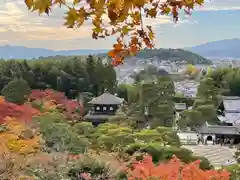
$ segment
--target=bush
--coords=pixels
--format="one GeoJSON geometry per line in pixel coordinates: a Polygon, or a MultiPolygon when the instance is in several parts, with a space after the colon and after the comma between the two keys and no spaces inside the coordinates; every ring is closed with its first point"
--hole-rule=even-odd
{"type": "Polygon", "coordinates": [[[125,149],[125,153],[132,155],[136,152],[139,152],[146,153],[152,156],[153,161],[156,163],[164,161],[166,161],[172,158],[173,155],[175,155],[183,162],[187,163],[192,162],[199,159],[201,160],[200,167],[203,169],[211,169],[212,167],[207,159],[201,157],[197,157],[193,156],[192,152],[186,149],[177,147],[165,147],[158,144],[160,143],[155,143],[143,144],[135,143],[130,145],[125,149]]]}
{"type": "Polygon", "coordinates": [[[80,123],[76,123],[73,127],[73,128],[77,134],[83,135],[87,137],[88,137],[94,132],[94,128],[92,124],[93,123],[87,122],[82,122],[80,123]]]}
{"type": "Polygon", "coordinates": [[[66,119],[64,119],[64,116],[58,113],[49,113],[45,115],[40,117],[35,118],[35,121],[37,121],[39,125],[42,136],[45,141],[45,145],[52,150],[59,152],[62,151],[68,151],[74,154],[83,153],[85,152],[89,144],[88,139],[85,139],[87,138],[81,136],[75,132],[73,127],[68,124],[66,119]]]}
{"type": "Polygon", "coordinates": [[[226,168],[231,174],[231,178],[229,179],[234,180],[239,180],[240,176],[240,164],[234,164],[236,165],[231,165],[223,167],[226,168]]]}
{"type": "Polygon", "coordinates": [[[24,104],[24,103],[27,99],[30,93],[30,89],[28,84],[27,81],[26,81],[22,79],[17,79],[10,81],[7,86],[6,86],[2,89],[2,93],[5,97],[5,99],[9,102],[11,102],[19,105],[24,104]]]}
{"type": "Polygon", "coordinates": [[[89,177],[94,180],[116,180],[125,179],[126,177],[126,175],[122,172],[121,171],[117,172],[112,172],[109,166],[102,162],[98,161],[95,159],[86,156],[82,158],[69,170],[68,175],[71,179],[72,180],[85,180],[84,177],[85,176],[89,177]]]}
{"type": "Polygon", "coordinates": [[[235,153],[235,157],[237,162],[240,163],[240,148],[238,148],[238,149],[235,153]]]}

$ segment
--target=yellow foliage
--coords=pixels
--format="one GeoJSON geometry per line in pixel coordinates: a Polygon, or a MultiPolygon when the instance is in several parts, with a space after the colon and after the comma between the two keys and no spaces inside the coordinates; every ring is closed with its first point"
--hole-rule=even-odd
{"type": "Polygon", "coordinates": [[[0,104],[4,103],[5,99],[4,96],[0,96],[0,104]]]}
{"type": "Polygon", "coordinates": [[[52,101],[46,101],[43,103],[44,109],[48,110],[52,110],[56,109],[57,105],[52,101]]]}
{"type": "Polygon", "coordinates": [[[25,154],[33,153],[38,151],[39,147],[39,143],[41,139],[42,138],[38,135],[34,135],[34,137],[29,139],[21,139],[20,136],[23,131],[28,129],[27,125],[21,122],[20,122],[13,118],[8,117],[5,122],[4,125],[7,127],[7,131],[5,132],[0,133],[0,145],[1,151],[0,149],[0,154],[12,152],[12,153],[25,154]]]}
{"type": "Polygon", "coordinates": [[[16,179],[18,180],[35,180],[35,178],[31,176],[21,176],[16,179]]]}

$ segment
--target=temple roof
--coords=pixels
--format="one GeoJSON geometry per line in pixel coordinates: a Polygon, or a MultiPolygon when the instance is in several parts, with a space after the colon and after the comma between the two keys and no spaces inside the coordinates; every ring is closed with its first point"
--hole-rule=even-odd
{"type": "Polygon", "coordinates": [[[240,135],[240,133],[236,126],[228,126],[214,125],[210,125],[206,122],[203,126],[201,126],[198,130],[199,133],[210,134],[216,134],[233,135],[240,135]]]}
{"type": "Polygon", "coordinates": [[[105,114],[106,115],[100,114],[91,114],[89,113],[85,115],[84,118],[87,119],[96,120],[94,119],[99,120],[97,119],[101,120],[99,119],[103,120],[106,120],[113,115],[109,115],[105,114]]]}
{"type": "Polygon", "coordinates": [[[116,96],[111,94],[107,92],[97,97],[92,99],[89,103],[91,104],[106,105],[119,105],[123,103],[124,99],[122,98],[116,97],[116,96]]]}
{"type": "Polygon", "coordinates": [[[183,110],[186,110],[187,108],[186,103],[175,103],[174,105],[176,110],[181,110],[179,111],[183,110]]]}
{"type": "Polygon", "coordinates": [[[240,112],[240,97],[234,96],[224,96],[223,98],[223,102],[224,108],[226,112],[240,112]]]}
{"type": "Polygon", "coordinates": [[[238,112],[236,113],[225,113],[225,116],[218,116],[218,119],[222,122],[235,124],[240,121],[240,113],[238,112]]]}

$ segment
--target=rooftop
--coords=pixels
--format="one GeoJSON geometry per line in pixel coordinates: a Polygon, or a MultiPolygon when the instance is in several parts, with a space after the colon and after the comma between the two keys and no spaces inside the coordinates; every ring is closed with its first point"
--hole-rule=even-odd
{"type": "Polygon", "coordinates": [[[107,120],[110,116],[111,118],[111,115],[107,115],[97,114],[93,114],[87,113],[89,114],[86,114],[84,118],[86,119],[97,120],[107,120]]]}
{"type": "Polygon", "coordinates": [[[205,124],[201,126],[198,130],[198,132],[206,134],[217,134],[234,135],[240,135],[240,131],[236,128],[238,127],[232,126],[228,126],[214,125],[210,125],[206,122],[205,124]]]}
{"type": "Polygon", "coordinates": [[[223,103],[225,111],[232,112],[240,112],[240,97],[224,97],[223,99],[223,103]]]}
{"type": "Polygon", "coordinates": [[[119,105],[123,103],[124,99],[122,98],[116,97],[116,96],[111,94],[107,92],[105,92],[105,93],[97,97],[92,99],[89,103],[91,104],[106,105],[119,105]]]}
{"type": "Polygon", "coordinates": [[[186,103],[175,103],[174,105],[176,110],[186,110],[187,108],[186,103]]]}

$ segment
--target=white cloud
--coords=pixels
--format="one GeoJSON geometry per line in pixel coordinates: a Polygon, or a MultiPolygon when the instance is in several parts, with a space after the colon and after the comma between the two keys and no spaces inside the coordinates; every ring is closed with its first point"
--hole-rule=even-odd
{"type": "MultiPolygon", "coordinates": [[[[1,28],[0,32],[2,37],[2,41],[9,39],[13,39],[10,37],[14,37],[18,40],[56,40],[77,39],[82,38],[91,37],[91,22],[87,22],[80,28],[75,30],[71,29],[67,29],[66,27],[62,26],[64,22],[63,15],[64,17],[64,9],[60,9],[57,7],[53,8],[50,16],[44,15],[39,16],[37,12],[29,12],[23,0],[5,0],[5,2],[0,2],[0,24],[1,28]]],[[[151,19],[147,18],[144,19],[144,23],[148,25],[157,26],[160,24],[172,23],[171,22],[170,18],[162,16],[155,19],[151,19]]],[[[72,0],[67,0],[71,5],[72,0]]]]}
{"type": "MultiPolygon", "coordinates": [[[[28,42],[32,45],[33,44],[29,42],[39,42],[39,44],[43,44],[48,41],[66,41],[84,39],[88,43],[86,39],[91,37],[91,24],[92,23],[88,22],[83,26],[79,29],[74,30],[72,29],[68,29],[61,25],[65,22],[63,18],[65,10],[57,7],[53,9],[50,16],[44,15],[39,16],[37,12],[29,12],[23,0],[0,0],[0,44],[6,44],[4,43],[15,44],[19,44],[19,42],[28,42]]],[[[240,9],[240,0],[207,0],[202,8],[197,7],[196,11],[223,10],[236,9],[240,9]]],[[[188,18],[184,17],[177,24],[173,24],[172,18],[169,16],[160,16],[155,19],[144,18],[144,25],[150,25],[154,27],[154,28],[159,27],[164,24],[172,24],[175,26],[179,26],[184,23],[191,24],[196,24],[198,21],[190,21],[188,18]]],[[[67,0],[70,5],[73,0],[67,0]]],[[[52,47],[53,50],[55,47],[52,47]]]]}

